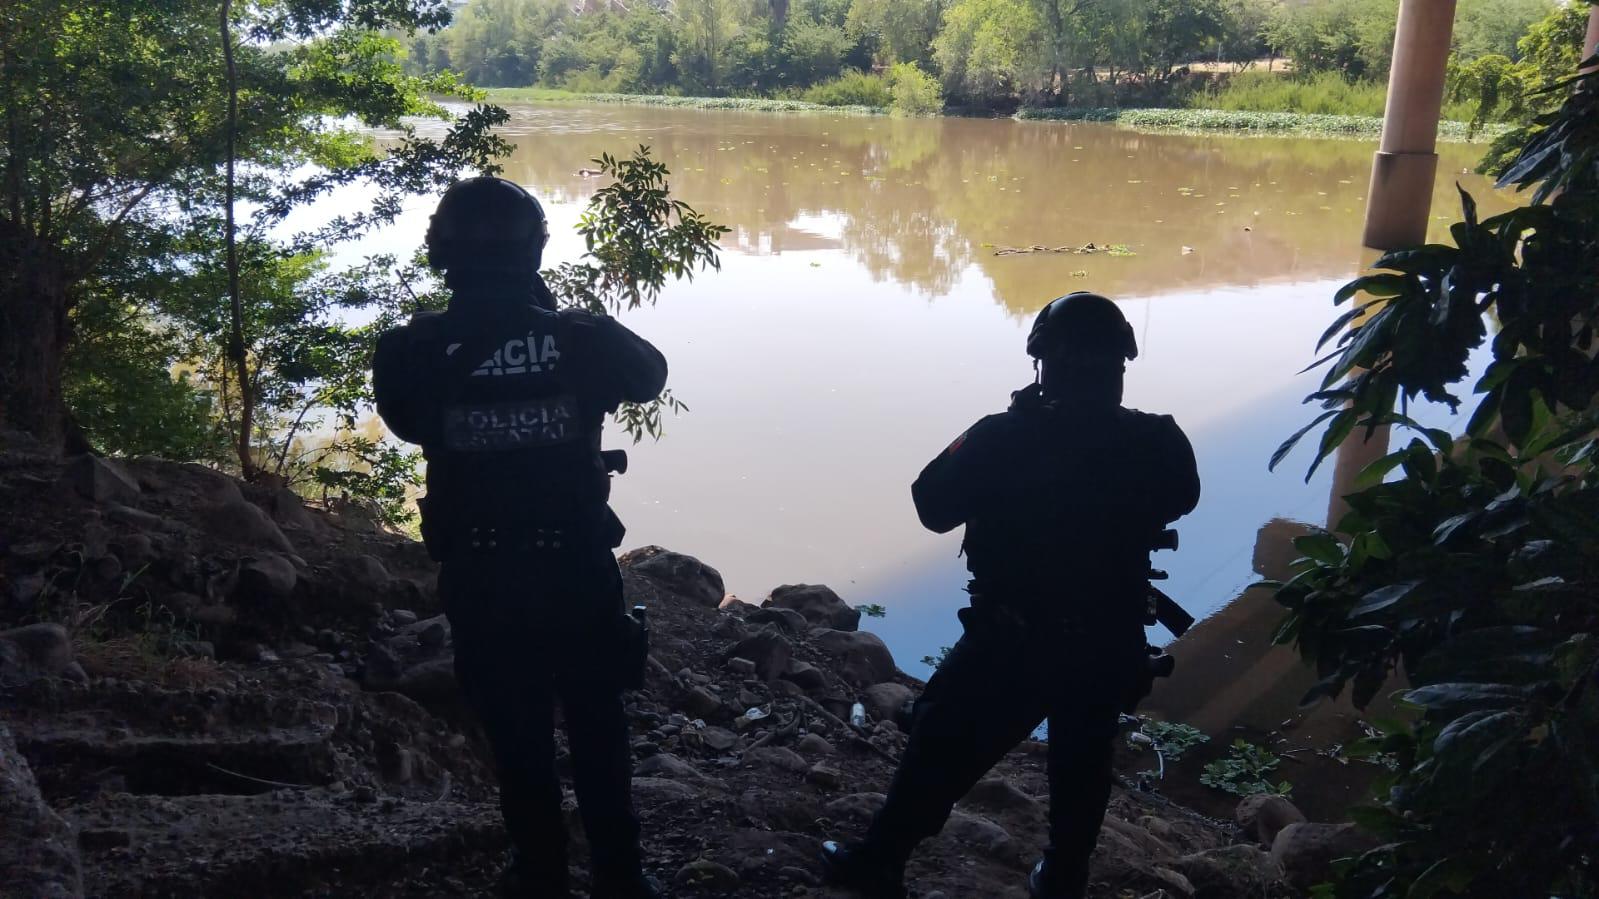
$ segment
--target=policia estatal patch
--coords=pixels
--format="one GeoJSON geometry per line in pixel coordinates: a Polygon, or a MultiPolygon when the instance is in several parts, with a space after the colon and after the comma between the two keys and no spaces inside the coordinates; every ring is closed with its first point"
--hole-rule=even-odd
{"type": "Polygon", "coordinates": [[[444,433],[446,446],[452,451],[469,452],[516,450],[563,443],[576,437],[580,430],[577,421],[577,401],[571,394],[561,394],[556,396],[499,403],[448,407],[445,412],[444,433]]]}

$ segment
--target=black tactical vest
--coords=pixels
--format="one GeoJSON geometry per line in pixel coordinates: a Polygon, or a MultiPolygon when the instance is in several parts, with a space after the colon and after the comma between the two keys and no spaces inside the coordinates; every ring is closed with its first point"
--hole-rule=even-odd
{"type": "Polygon", "coordinates": [[[1142,479],[1151,466],[1163,463],[1147,435],[1155,417],[1124,409],[1107,410],[1089,421],[1045,407],[1013,410],[1007,414],[1009,445],[1003,461],[1007,469],[983,504],[983,512],[969,520],[963,545],[974,580],[972,590],[988,601],[1001,603],[1033,621],[1062,620],[1094,628],[1141,632],[1152,538],[1164,524],[1151,509],[1142,479]]]}
{"type": "Polygon", "coordinates": [[[520,307],[492,317],[442,314],[430,322],[412,322],[423,345],[418,356],[430,363],[439,427],[436,440],[423,446],[427,464],[427,496],[423,516],[434,530],[562,528],[579,532],[603,527],[608,517],[609,480],[599,453],[604,412],[583,385],[565,375],[563,355],[570,352],[567,323],[561,314],[533,307],[520,307]]]}

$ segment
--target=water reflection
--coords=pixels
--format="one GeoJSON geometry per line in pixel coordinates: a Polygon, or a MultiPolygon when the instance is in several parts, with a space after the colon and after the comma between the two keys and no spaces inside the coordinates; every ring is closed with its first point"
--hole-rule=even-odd
{"type": "MultiPolygon", "coordinates": [[[[517,107],[507,134],[517,148],[506,174],[563,203],[581,201],[596,185],[576,172],[599,151],[623,153],[644,142],[672,166],[675,192],[733,229],[727,247],[741,253],[768,254],[840,247],[879,280],[907,284],[931,296],[945,295],[974,262],[993,285],[994,298],[1017,314],[1030,314],[1046,299],[1081,281],[1115,296],[1346,276],[1361,260],[1348,235],[1359,235],[1372,146],[1348,141],[1137,134],[1104,126],[966,119],[917,120],[674,110],[639,107],[551,107],[517,107]],[[1126,245],[1134,256],[1054,254],[995,256],[998,247],[1089,245],[1126,245]]],[[[1475,148],[1445,145],[1435,197],[1435,228],[1440,236],[1458,205],[1452,181],[1487,195],[1486,179],[1465,173],[1479,153],[1475,148]]],[[[1503,203],[1486,196],[1489,213],[1503,203]]]]}
{"type": "MultiPolygon", "coordinates": [[[[674,193],[729,227],[723,272],[668,287],[658,307],[627,314],[627,322],[659,345],[672,362],[672,387],[693,411],[669,422],[665,441],[636,447],[631,473],[615,482],[615,503],[630,528],[627,546],[656,543],[701,556],[722,570],[731,589],[754,601],[777,583],[827,582],[853,603],[884,603],[889,617],[872,623],[907,671],[926,673],[915,660],[954,640],[965,577],[955,537],[930,535],[917,523],[907,488],[922,465],[970,422],[1002,407],[1033,374],[1022,349],[1026,321],[1049,298],[1082,286],[1118,297],[1140,336],[1141,356],[1128,373],[1128,404],[1175,415],[1196,444],[1205,491],[1198,511],[1182,523],[1183,550],[1161,564],[1173,574],[1169,590],[1198,615],[1214,611],[1251,582],[1256,531],[1274,517],[1318,522],[1328,507],[1328,471],[1306,485],[1300,457],[1275,476],[1264,470],[1271,448],[1308,418],[1298,400],[1314,388],[1315,376],[1296,376],[1332,315],[1331,293],[1370,259],[1357,245],[1372,146],[1354,142],[1139,135],[1102,126],[953,119],[922,121],[612,107],[517,107],[508,136],[518,147],[505,172],[546,198],[552,219],[551,262],[575,258],[583,249],[571,229],[596,182],[577,173],[591,157],[648,143],[672,168],[674,193]],[[994,254],[1001,246],[1079,246],[1125,244],[1134,255],[994,254]]],[[[1455,175],[1476,157],[1472,148],[1444,147],[1434,204],[1440,230],[1453,218],[1455,175]]],[[[419,243],[431,202],[421,201],[387,234],[355,251],[406,251],[419,243]]],[[[1458,176],[1489,214],[1506,205],[1476,176],[1458,176]]]]}

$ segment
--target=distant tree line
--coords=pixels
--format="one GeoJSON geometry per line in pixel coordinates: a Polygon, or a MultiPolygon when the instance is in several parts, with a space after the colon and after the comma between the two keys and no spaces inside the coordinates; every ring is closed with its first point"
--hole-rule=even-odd
{"type": "MultiPolygon", "coordinates": [[[[484,87],[546,87],[591,92],[805,97],[819,102],[885,105],[892,65],[913,66],[936,79],[949,103],[990,107],[1175,103],[1200,80],[1190,72],[1198,63],[1233,72],[1284,57],[1298,74],[1333,72],[1353,81],[1382,79],[1389,64],[1398,3],[1388,0],[801,0],[583,0],[470,0],[447,29],[413,38],[407,63],[416,73],[456,71],[468,82],[484,87]]],[[[1525,53],[1518,43],[1537,24],[1565,12],[1557,0],[1461,0],[1454,39],[1461,65],[1492,55],[1517,64],[1525,53]]]]}

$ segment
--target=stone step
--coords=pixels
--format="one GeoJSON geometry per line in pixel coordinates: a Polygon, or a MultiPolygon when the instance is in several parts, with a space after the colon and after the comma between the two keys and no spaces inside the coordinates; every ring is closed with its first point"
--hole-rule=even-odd
{"type": "Polygon", "coordinates": [[[77,828],[84,856],[85,892],[88,896],[158,895],[275,896],[341,895],[340,886],[392,882],[398,871],[423,863],[454,866],[470,859],[479,867],[502,852],[505,844],[498,807],[493,803],[418,802],[378,796],[364,791],[281,790],[259,795],[209,795],[169,797],[112,793],[60,811],[77,828]]]}

